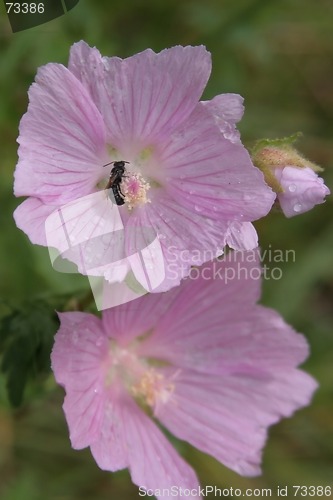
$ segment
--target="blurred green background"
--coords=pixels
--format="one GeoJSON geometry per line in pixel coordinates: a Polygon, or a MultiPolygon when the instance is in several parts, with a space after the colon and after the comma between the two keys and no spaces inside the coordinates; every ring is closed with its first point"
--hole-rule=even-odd
{"type": "MultiPolygon", "coordinates": [[[[143,0],[111,1],[82,0],[68,14],[39,27],[13,34],[1,4],[0,33],[0,132],[1,142],[0,187],[0,295],[6,301],[0,303],[0,315],[8,314],[8,307],[20,307],[30,298],[74,292],[88,286],[83,277],[56,273],[51,267],[47,250],[30,244],[26,236],[14,226],[12,212],[19,202],[12,195],[13,173],[17,158],[17,138],[19,121],[27,106],[27,89],[33,80],[38,66],[52,61],[66,64],[70,45],[81,38],[98,47],[103,54],[125,57],[150,47],[156,51],[178,44],[204,44],[212,52],[213,70],[204,98],[208,99],[219,93],[228,92],[240,93],[245,99],[246,111],[240,127],[244,144],[250,145],[253,140],[264,137],[279,137],[302,131],[304,136],[297,145],[305,155],[326,169],[324,175],[328,186],[333,187],[333,91],[333,4],[331,0],[143,0]]],[[[264,283],[264,303],[280,311],[293,326],[308,337],[312,353],[305,367],[321,383],[312,405],[272,428],[264,456],[262,477],[251,479],[239,477],[214,460],[182,443],[177,447],[196,469],[202,483],[227,488],[270,488],[275,499],[277,485],[333,485],[333,369],[333,235],[332,202],[329,198],[326,203],[303,215],[288,220],[276,212],[257,223],[262,248],[270,249],[295,249],[296,261],[282,264],[283,276],[280,281],[268,280],[264,283]]],[[[111,474],[99,470],[87,450],[76,452],[71,449],[61,406],[64,391],[56,387],[51,376],[42,382],[38,380],[29,387],[23,405],[17,410],[11,410],[6,394],[4,377],[0,374],[0,498],[5,500],[139,499],[138,491],[131,483],[127,471],[111,474]]],[[[290,488],[288,498],[294,497],[290,488]]]]}

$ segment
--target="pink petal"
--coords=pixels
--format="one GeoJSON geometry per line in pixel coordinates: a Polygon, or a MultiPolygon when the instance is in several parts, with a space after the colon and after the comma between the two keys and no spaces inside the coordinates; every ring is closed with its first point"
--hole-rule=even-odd
{"type": "Polygon", "coordinates": [[[15,172],[15,196],[34,196],[49,204],[57,205],[92,192],[97,181],[101,176],[102,167],[105,157],[105,131],[102,117],[87,92],[79,81],[63,65],[49,64],[39,69],[35,82],[31,87],[29,93],[29,105],[28,110],[21,120],[19,142],[20,143],[19,154],[20,159],[15,172]]]}
{"type": "Polygon", "coordinates": [[[139,211],[139,214],[134,214],[127,219],[125,230],[125,239],[126,253],[133,273],[136,279],[144,289],[150,292],[156,290],[163,282],[165,278],[165,268],[163,250],[160,241],[160,236],[146,216],[146,210],[144,209],[139,211]]]}
{"type": "Polygon", "coordinates": [[[307,344],[303,336],[296,334],[292,328],[288,326],[278,314],[271,310],[255,304],[259,297],[261,270],[255,261],[255,252],[239,252],[230,254],[222,261],[215,261],[191,272],[189,279],[179,287],[177,297],[170,305],[167,313],[162,317],[154,331],[140,346],[140,355],[162,359],[178,366],[202,371],[213,374],[238,373],[254,373],[269,372],[274,368],[281,370],[295,366],[304,361],[308,354],[307,344]]]}
{"type": "Polygon", "coordinates": [[[112,471],[129,467],[134,482],[139,486],[156,489],[160,487],[169,488],[173,485],[193,488],[198,487],[198,481],[190,466],[184,462],[152,421],[139,409],[131,398],[122,389],[120,383],[114,381],[111,385],[107,385],[109,358],[108,360],[110,330],[104,333],[101,321],[90,314],[69,312],[60,315],[61,326],[56,335],[52,356],[52,366],[57,382],[65,387],[66,393],[65,401],[63,406],[70,432],[72,448],[79,449],[89,446],[97,463],[101,468],[112,471]]]}
{"type": "Polygon", "coordinates": [[[209,101],[202,101],[202,103],[210,112],[213,116],[217,125],[218,125],[225,138],[235,143],[240,142],[240,135],[235,126],[241,119],[244,112],[243,99],[239,94],[222,94],[215,97],[209,101]]]}
{"type": "Polygon", "coordinates": [[[96,276],[103,275],[104,271],[110,271],[111,265],[125,258],[123,223],[117,206],[112,203],[106,190],[103,190],[84,196],[72,201],[53,211],[46,221],[45,226],[48,246],[57,249],[63,258],[67,259],[76,264],[80,273],[96,276]]]}
{"type": "MultiPolygon", "coordinates": [[[[91,451],[98,465],[103,469],[112,471],[128,466],[133,482],[141,488],[156,490],[170,489],[175,486],[192,489],[198,488],[198,481],[191,467],[187,464],[183,460],[149,417],[144,414],[129,396],[123,393],[111,397],[104,418],[99,439],[91,445],[91,451]]],[[[199,496],[190,496],[187,498],[202,498],[199,496]]],[[[162,495],[155,495],[159,498],[166,498],[162,495]]],[[[173,498],[181,498],[177,496],[173,498]]]]}
{"type": "Polygon", "coordinates": [[[270,209],[276,196],[265,183],[262,172],[254,167],[247,151],[241,144],[234,144],[224,138],[210,113],[203,104],[199,103],[187,121],[165,142],[160,154],[160,161],[169,177],[168,186],[168,193],[178,205],[185,207],[189,210],[217,220],[232,221],[251,221],[266,215],[270,209]]]}
{"type": "Polygon", "coordinates": [[[42,201],[37,198],[29,198],[19,205],[14,212],[14,217],[16,225],[28,235],[32,243],[46,246],[47,244],[45,232],[45,221],[50,214],[54,211],[55,207],[50,205],[44,205],[42,201]]]}
{"type": "Polygon", "coordinates": [[[330,194],[330,191],[324,183],[323,179],[319,177],[310,167],[303,168],[299,168],[291,166],[285,166],[283,169],[279,168],[275,168],[275,174],[284,191],[278,194],[278,199],[283,212],[288,217],[292,217],[308,211],[318,204],[324,203],[324,198],[330,194]]]}
{"type": "Polygon", "coordinates": [[[230,248],[240,251],[245,250],[250,250],[256,248],[258,245],[258,236],[256,231],[254,227],[251,223],[247,222],[242,223],[235,221],[230,224],[228,228],[228,234],[226,240],[226,242],[230,248]]]}
{"type": "Polygon", "coordinates": [[[116,308],[105,309],[103,312],[102,320],[105,331],[112,338],[117,339],[120,345],[126,346],[135,338],[153,329],[161,318],[167,313],[169,305],[175,298],[176,294],[172,291],[167,294],[152,294],[146,295],[128,303],[120,305],[116,308]]]}
{"type": "Polygon", "coordinates": [[[146,228],[152,228],[158,236],[162,251],[162,260],[155,271],[162,275],[162,265],[164,278],[162,283],[150,291],[157,292],[165,291],[179,284],[181,279],[188,275],[191,265],[199,265],[221,254],[225,245],[228,226],[224,221],[214,221],[196,212],[190,212],[186,207],[176,204],[166,193],[165,197],[161,194],[158,198],[138,212],[133,214],[125,228],[126,236],[127,254],[133,254],[136,246],[136,236],[140,228],[143,233],[146,228]],[[136,232],[132,231],[135,226],[136,232]]]}
{"type": "Polygon", "coordinates": [[[178,375],[172,400],[169,404],[160,407],[157,417],[175,436],[190,443],[199,449],[211,455],[239,474],[252,476],[260,474],[261,452],[267,438],[267,427],[276,422],[282,417],[289,416],[297,409],[308,404],[317,385],[313,379],[301,371],[291,369],[276,371],[270,375],[259,377],[251,374],[220,377],[214,377],[193,372],[182,372],[178,375]]]}
{"type": "Polygon", "coordinates": [[[86,87],[103,116],[108,128],[109,142],[120,149],[137,142],[140,147],[150,146],[151,142],[166,136],[189,116],[199,99],[210,75],[211,67],[210,55],[203,46],[197,47],[183,47],[179,46],[164,50],[157,54],[149,49],[126,59],[101,57],[96,49],[91,49],[82,41],[72,47],[69,65],[69,69],[86,87]]]}
{"type": "Polygon", "coordinates": [[[90,445],[99,435],[101,423],[103,418],[105,401],[104,385],[105,373],[103,366],[103,361],[107,352],[107,338],[103,331],[101,323],[99,319],[90,314],[76,312],[60,313],[61,325],[55,337],[55,343],[51,354],[52,368],[57,382],[65,388],[66,392],[65,402],[63,406],[69,428],[71,441],[73,448],[80,449],[90,445]]]}
{"type": "MultiPolygon", "coordinates": [[[[191,214],[184,208],[175,206],[169,198],[159,198],[153,210],[150,206],[131,216],[125,228],[127,254],[132,255],[137,250],[142,250],[147,228],[153,228],[153,233],[158,236],[162,252],[162,257],[151,265],[146,264],[147,270],[150,274],[163,276],[163,280],[155,287],[148,290],[156,293],[167,290],[179,284],[182,278],[186,277],[190,271],[191,266],[198,266],[222,254],[226,243],[233,247],[240,248],[252,248],[257,245],[256,233],[252,225],[248,223],[236,223],[214,222],[205,218],[199,214],[191,214]],[[201,227],[200,238],[197,237],[198,227],[201,227]]],[[[136,270],[131,260],[132,269],[135,275],[136,270]]]]}

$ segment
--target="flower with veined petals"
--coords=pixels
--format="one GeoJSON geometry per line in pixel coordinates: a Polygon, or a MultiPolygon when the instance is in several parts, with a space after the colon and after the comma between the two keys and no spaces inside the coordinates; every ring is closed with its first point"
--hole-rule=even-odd
{"type": "Polygon", "coordinates": [[[165,279],[158,290],[162,291],[176,285],[190,272],[192,253],[196,253],[196,264],[206,261],[208,254],[213,256],[227,244],[240,249],[255,248],[258,239],[251,222],[267,214],[276,196],[265,183],[262,173],[254,167],[247,152],[241,143],[235,125],[243,114],[242,98],[234,94],[219,95],[210,101],[199,101],[211,71],[210,55],[204,47],[173,47],[156,54],[150,49],[126,59],[102,57],[98,51],[81,41],[72,47],[68,67],[52,63],[40,68],[35,81],[29,91],[29,107],[20,124],[19,159],[15,175],[15,196],[29,196],[14,213],[17,226],[27,233],[33,243],[46,245],[44,222],[49,215],[67,203],[105,188],[111,169],[102,166],[115,161],[126,161],[126,173],[119,186],[124,205],[118,206],[124,225],[126,247],[132,252],[137,234],[132,228],[151,228],[160,240],[166,271],[165,279]],[[171,270],[168,264],[175,254],[178,265],[171,270]],[[185,260],[181,257],[184,250],[191,256],[185,260]],[[172,256],[169,249],[172,244],[174,249],[172,256]]]}
{"type": "Polygon", "coordinates": [[[239,257],[205,264],[200,270],[196,280],[187,279],[179,287],[162,294],[149,294],[129,303],[104,311],[101,319],[87,313],[71,312],[60,314],[61,326],[56,335],[52,356],[52,366],[56,379],[66,390],[64,408],[73,449],[89,447],[100,468],[113,471],[129,467],[133,483],[154,491],[173,486],[196,489],[198,482],[193,471],[176,452],[155,423],[154,418],[178,438],[186,441],[242,475],[252,476],[260,474],[261,451],[266,441],[268,426],[308,404],[316,387],[315,380],[296,367],[308,356],[306,339],[289,327],[275,311],[256,304],[260,294],[260,267],[238,251],[239,257]],[[236,273],[241,264],[242,270],[239,280],[236,273]]]}

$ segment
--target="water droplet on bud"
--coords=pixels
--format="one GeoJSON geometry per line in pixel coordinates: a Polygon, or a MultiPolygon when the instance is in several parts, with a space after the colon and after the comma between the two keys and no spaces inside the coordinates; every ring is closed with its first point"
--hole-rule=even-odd
{"type": "Polygon", "coordinates": [[[292,184],[288,186],[288,190],[291,192],[295,192],[297,188],[296,184],[292,184]]]}
{"type": "Polygon", "coordinates": [[[300,203],[296,203],[298,204],[295,204],[293,208],[294,212],[300,212],[302,208],[302,205],[300,203]]]}

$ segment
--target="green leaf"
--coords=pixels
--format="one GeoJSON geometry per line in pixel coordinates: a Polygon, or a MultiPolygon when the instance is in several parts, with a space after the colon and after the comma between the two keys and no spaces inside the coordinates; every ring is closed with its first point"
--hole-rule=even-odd
{"type": "Polygon", "coordinates": [[[6,375],[6,386],[10,403],[15,407],[19,406],[22,402],[26,385],[29,379],[36,379],[41,376],[48,374],[50,370],[50,353],[52,348],[54,335],[58,327],[58,320],[55,312],[47,303],[40,301],[31,301],[20,309],[14,310],[2,319],[0,325],[0,351],[2,354],[1,371],[6,375]]]}

